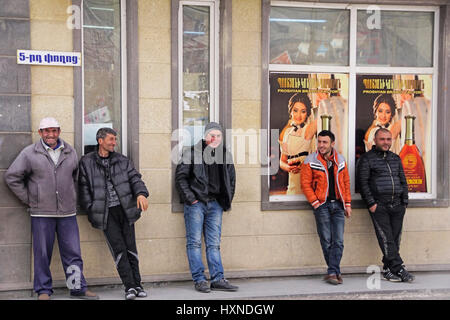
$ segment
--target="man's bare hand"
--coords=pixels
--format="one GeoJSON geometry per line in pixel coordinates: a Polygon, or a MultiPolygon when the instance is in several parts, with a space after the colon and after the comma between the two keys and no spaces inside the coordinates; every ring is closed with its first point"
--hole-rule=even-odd
{"type": "Polygon", "coordinates": [[[375,204],[369,208],[369,210],[372,214],[373,213],[375,212],[377,208],[377,204],[375,204]]]}
{"type": "Polygon", "coordinates": [[[148,201],[146,197],[142,195],[139,195],[137,198],[137,207],[142,210],[145,211],[148,209],[148,201]]]}
{"type": "Polygon", "coordinates": [[[352,208],[350,207],[346,207],[345,210],[345,216],[348,218],[350,218],[352,213],[352,208]]]}

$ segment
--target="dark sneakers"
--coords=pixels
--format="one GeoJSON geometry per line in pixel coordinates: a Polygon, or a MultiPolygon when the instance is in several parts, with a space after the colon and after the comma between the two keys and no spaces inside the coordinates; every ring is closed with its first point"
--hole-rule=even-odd
{"type": "Polygon", "coordinates": [[[137,293],[136,289],[132,288],[128,289],[125,293],[125,299],[128,300],[135,300],[137,295],[137,293]]]}
{"type": "Polygon", "coordinates": [[[204,293],[209,293],[211,291],[209,286],[208,285],[207,281],[199,281],[195,283],[195,290],[204,293]]]}
{"type": "Polygon", "coordinates": [[[393,273],[388,269],[384,269],[383,272],[383,278],[388,281],[393,282],[401,282],[402,280],[399,276],[393,273]]]}
{"type": "Polygon", "coordinates": [[[399,278],[400,278],[402,282],[413,282],[415,279],[415,277],[411,274],[404,268],[402,268],[397,274],[399,278]]]}
{"type": "Polygon", "coordinates": [[[141,286],[135,288],[136,292],[137,292],[136,297],[140,298],[144,298],[147,297],[147,293],[146,292],[141,286]]]}
{"type": "Polygon", "coordinates": [[[239,287],[231,285],[226,279],[222,279],[218,281],[216,281],[211,283],[211,290],[226,291],[237,291],[239,287]]]}

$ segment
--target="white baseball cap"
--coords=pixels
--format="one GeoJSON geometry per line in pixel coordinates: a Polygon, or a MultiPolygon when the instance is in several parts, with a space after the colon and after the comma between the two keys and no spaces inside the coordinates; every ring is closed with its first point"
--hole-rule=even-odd
{"type": "Polygon", "coordinates": [[[55,118],[51,117],[46,117],[48,118],[43,118],[40,123],[39,127],[40,131],[41,129],[50,128],[60,128],[60,126],[58,122],[55,118]]]}

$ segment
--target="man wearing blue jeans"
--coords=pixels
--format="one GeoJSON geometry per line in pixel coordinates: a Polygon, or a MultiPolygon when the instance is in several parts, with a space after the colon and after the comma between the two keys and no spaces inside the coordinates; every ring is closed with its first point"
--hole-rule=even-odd
{"type": "Polygon", "coordinates": [[[323,130],[318,135],[318,149],[316,153],[311,154],[305,159],[301,169],[301,184],[303,192],[313,207],[319,237],[324,257],[328,267],[327,274],[324,280],[331,284],[337,285],[343,283],[340,267],[340,262],[343,254],[344,242],[344,232],[345,216],[351,217],[351,201],[350,180],[346,163],[344,157],[336,152],[334,148],[335,141],[335,137],[333,133],[327,130],[323,130]]]}
{"type": "Polygon", "coordinates": [[[211,290],[236,291],[239,287],[231,285],[225,278],[220,251],[222,212],[230,209],[235,189],[235,170],[231,155],[222,143],[223,133],[222,127],[218,123],[212,122],[206,125],[204,138],[195,145],[184,150],[181,160],[176,169],[176,186],[184,206],[184,214],[186,230],[186,247],[190,270],[197,291],[207,293],[211,290]],[[202,261],[201,242],[203,232],[206,248],[206,255],[211,283],[209,287],[204,272],[204,266],[202,261]]]}

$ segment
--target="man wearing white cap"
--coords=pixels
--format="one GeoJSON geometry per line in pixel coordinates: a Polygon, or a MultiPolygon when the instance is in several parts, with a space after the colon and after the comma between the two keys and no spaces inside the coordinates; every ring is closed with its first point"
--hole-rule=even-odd
{"type": "Polygon", "coordinates": [[[83,273],[83,262],[81,256],[79,233],[76,217],[76,186],[78,171],[78,158],[75,150],[66,142],[59,138],[61,132],[59,123],[53,118],[43,118],[40,124],[38,132],[41,137],[39,141],[23,149],[4,175],[5,181],[14,194],[26,205],[31,216],[33,243],[34,265],[34,288],[39,300],[48,300],[53,292],[50,265],[56,232],[62,263],[71,297],[86,299],[98,299],[97,295],[87,290],[87,286],[83,273]]]}

